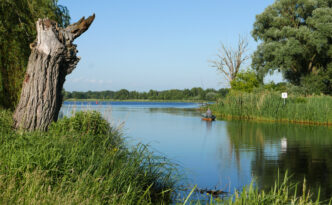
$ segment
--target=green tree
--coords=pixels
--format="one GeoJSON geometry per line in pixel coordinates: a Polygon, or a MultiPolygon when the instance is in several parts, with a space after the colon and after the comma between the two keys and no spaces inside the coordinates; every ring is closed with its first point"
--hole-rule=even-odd
{"type": "Polygon", "coordinates": [[[253,56],[252,63],[252,67],[258,72],[261,82],[266,73],[271,73],[277,70],[282,72],[285,79],[295,85],[302,85],[301,80],[308,76],[317,75],[316,79],[322,82],[323,88],[321,87],[322,92],[326,92],[332,81],[331,77],[326,78],[326,73],[332,66],[332,0],[276,0],[273,4],[267,7],[263,13],[257,15],[252,34],[255,40],[261,42],[253,56]]]}
{"type": "Polygon", "coordinates": [[[237,75],[235,79],[231,82],[231,86],[232,90],[236,90],[240,91],[249,92],[253,91],[254,88],[259,86],[259,81],[256,74],[253,70],[248,70],[244,71],[240,71],[237,75]]]}
{"type": "Polygon", "coordinates": [[[38,18],[45,18],[47,17],[58,22],[60,27],[68,25],[70,19],[67,8],[57,4],[57,0],[17,0],[13,1],[5,0],[0,0],[0,79],[0,105],[1,105],[7,108],[14,108],[14,107],[18,100],[30,52],[29,44],[33,42],[36,36],[36,29],[35,23],[38,18]]]}
{"type": "Polygon", "coordinates": [[[130,94],[128,90],[124,89],[122,89],[118,91],[115,93],[115,99],[125,100],[129,99],[129,94],[130,94]]]}

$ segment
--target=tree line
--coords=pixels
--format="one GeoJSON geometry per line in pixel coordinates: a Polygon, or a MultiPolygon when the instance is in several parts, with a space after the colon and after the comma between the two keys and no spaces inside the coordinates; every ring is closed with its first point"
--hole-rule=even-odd
{"type": "Polygon", "coordinates": [[[229,90],[228,88],[222,88],[218,90],[212,89],[211,88],[207,89],[203,89],[199,87],[193,87],[195,88],[181,90],[177,89],[165,90],[164,91],[150,90],[147,92],[129,91],[125,89],[122,89],[118,91],[112,91],[108,90],[104,91],[92,91],[82,92],[72,91],[74,92],[63,91],[64,97],[65,100],[72,99],[102,99],[109,100],[107,99],[118,100],[202,100],[213,101],[226,96],[229,90]]]}

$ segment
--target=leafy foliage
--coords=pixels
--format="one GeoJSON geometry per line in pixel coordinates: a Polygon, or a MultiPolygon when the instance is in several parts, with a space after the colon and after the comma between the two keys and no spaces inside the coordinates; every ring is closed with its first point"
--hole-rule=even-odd
{"type": "Polygon", "coordinates": [[[30,52],[29,44],[33,42],[36,36],[35,22],[36,22],[38,18],[49,18],[58,22],[60,26],[64,26],[68,24],[70,19],[67,8],[57,4],[57,0],[22,0],[16,1],[0,0],[0,81],[0,104],[4,107],[13,109],[18,100],[30,52]]]}
{"type": "Polygon", "coordinates": [[[316,87],[319,91],[327,94],[331,93],[332,76],[326,74],[330,71],[332,64],[332,1],[328,0],[276,0],[273,4],[266,8],[264,12],[256,16],[256,20],[252,34],[255,40],[263,42],[258,47],[253,56],[252,63],[252,67],[257,70],[261,80],[266,73],[276,70],[280,70],[288,81],[296,85],[306,86],[309,81],[307,78],[315,78],[316,81],[320,81],[316,87]]]}
{"type": "Polygon", "coordinates": [[[236,78],[231,82],[232,91],[233,90],[248,92],[252,92],[254,88],[259,86],[259,81],[258,81],[256,73],[252,70],[247,70],[245,71],[241,71],[237,74],[236,78]]]}

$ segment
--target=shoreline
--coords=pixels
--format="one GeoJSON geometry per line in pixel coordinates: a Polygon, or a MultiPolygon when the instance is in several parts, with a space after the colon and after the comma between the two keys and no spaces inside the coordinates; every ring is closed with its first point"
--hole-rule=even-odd
{"type": "Polygon", "coordinates": [[[251,117],[253,116],[244,117],[232,115],[225,115],[217,113],[218,114],[215,114],[218,120],[222,119],[223,120],[239,120],[257,122],[261,122],[278,123],[282,123],[306,125],[319,126],[323,126],[332,127],[332,122],[325,122],[307,121],[294,120],[284,119],[272,119],[261,117],[251,117]]]}
{"type": "Polygon", "coordinates": [[[65,99],[64,102],[66,101],[71,102],[76,102],[74,101],[81,102],[91,102],[95,101],[102,102],[174,102],[191,103],[200,103],[204,104],[209,103],[214,103],[217,101],[213,101],[197,100],[158,100],[140,99],[130,99],[126,100],[112,99],[75,99],[69,98],[71,99],[65,99]]]}

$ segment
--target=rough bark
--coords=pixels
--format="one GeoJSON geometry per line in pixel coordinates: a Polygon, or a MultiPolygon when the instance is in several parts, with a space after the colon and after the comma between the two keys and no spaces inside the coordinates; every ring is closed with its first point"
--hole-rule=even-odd
{"type": "Polygon", "coordinates": [[[37,32],[37,39],[30,46],[31,52],[19,102],[16,108],[13,116],[14,120],[14,126],[19,129],[32,130],[40,130],[45,131],[52,121],[56,121],[61,107],[63,97],[61,93],[66,76],[74,70],[80,58],[76,56],[77,52],[75,43],[73,44],[74,39],[78,37],[88,29],[95,17],[94,13],[93,15],[86,19],[84,17],[77,22],[65,28],[60,28],[56,22],[48,19],[39,19],[36,24],[37,32]]]}

